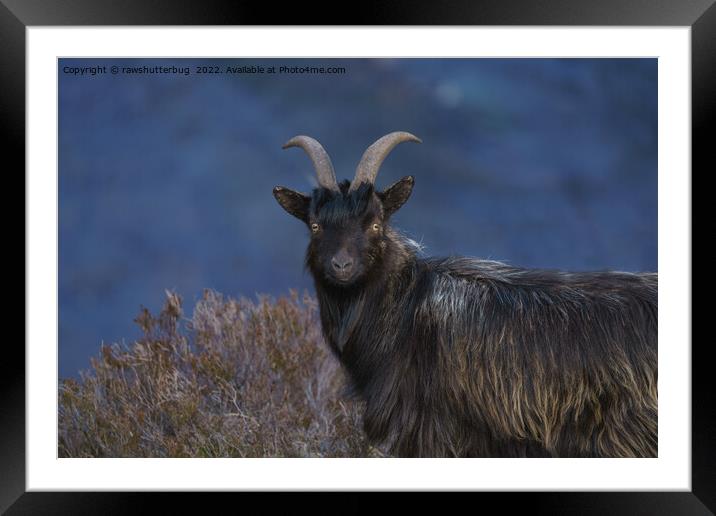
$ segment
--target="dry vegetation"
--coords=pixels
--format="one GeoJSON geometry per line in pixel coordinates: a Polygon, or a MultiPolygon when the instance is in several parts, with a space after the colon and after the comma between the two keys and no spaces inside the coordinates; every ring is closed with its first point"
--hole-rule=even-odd
{"type": "Polygon", "coordinates": [[[381,456],[385,453],[367,444],[360,426],[362,406],[344,397],[342,371],[322,340],[315,301],[306,294],[301,300],[295,292],[275,300],[262,296],[258,301],[226,299],[216,292],[206,291],[189,319],[183,317],[180,297],[168,291],[165,306],[157,317],[144,308],[135,321],[141,328],[144,336],[131,346],[103,346],[98,357],[92,359],[91,370],[82,373],[79,380],[63,380],[59,387],[59,456],[66,457],[331,457],[381,456]]]}

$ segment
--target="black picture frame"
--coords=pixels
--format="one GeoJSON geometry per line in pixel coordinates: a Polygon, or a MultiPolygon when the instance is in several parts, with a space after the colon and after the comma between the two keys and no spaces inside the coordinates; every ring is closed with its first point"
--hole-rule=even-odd
{"type": "MultiPolygon", "coordinates": [[[[707,122],[714,119],[716,99],[716,0],[601,0],[560,0],[548,2],[523,2],[512,0],[433,2],[361,2],[349,21],[342,6],[321,8],[325,25],[422,25],[691,26],[692,60],[692,170],[713,171],[713,145],[707,136],[707,122]]],[[[5,178],[20,177],[25,164],[25,29],[32,26],[93,25],[316,25],[318,10],[307,9],[306,4],[282,5],[280,9],[268,5],[224,1],[144,0],[0,0],[0,117],[5,143],[5,164],[11,156],[15,165],[4,168],[5,178]]],[[[688,492],[587,492],[474,493],[461,496],[478,496],[477,504],[488,500],[500,504],[501,511],[523,507],[539,513],[614,514],[711,514],[716,512],[716,427],[713,416],[716,399],[707,347],[711,344],[705,339],[692,347],[692,490],[688,492]]],[[[124,514],[144,511],[147,496],[160,502],[164,513],[186,506],[186,495],[173,494],[25,492],[25,354],[13,339],[7,339],[0,378],[0,511],[9,514],[124,514]]],[[[355,493],[334,498],[346,513],[375,508],[377,495],[359,496],[355,493]]],[[[293,511],[305,503],[309,510],[314,503],[311,496],[290,494],[293,511]]],[[[253,494],[225,493],[218,497],[234,505],[236,497],[253,498],[253,494]]],[[[425,496],[415,493],[410,496],[411,503],[426,508],[425,496]]],[[[287,500],[288,495],[273,496],[265,511],[287,500]]]]}

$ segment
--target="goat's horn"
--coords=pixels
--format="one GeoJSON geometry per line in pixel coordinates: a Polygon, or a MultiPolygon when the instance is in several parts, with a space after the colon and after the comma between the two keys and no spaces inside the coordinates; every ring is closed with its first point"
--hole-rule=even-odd
{"type": "Polygon", "coordinates": [[[316,172],[319,185],[330,190],[339,191],[339,189],[332,163],[328,154],[318,141],[308,136],[300,135],[292,138],[283,145],[282,148],[299,147],[303,149],[311,159],[316,172]]]}
{"type": "Polygon", "coordinates": [[[407,132],[392,132],[379,139],[370,146],[364,153],[357,167],[354,179],[349,189],[349,192],[357,189],[361,183],[374,183],[379,169],[383,161],[392,150],[396,146],[400,143],[408,141],[422,143],[421,139],[407,132]]]}

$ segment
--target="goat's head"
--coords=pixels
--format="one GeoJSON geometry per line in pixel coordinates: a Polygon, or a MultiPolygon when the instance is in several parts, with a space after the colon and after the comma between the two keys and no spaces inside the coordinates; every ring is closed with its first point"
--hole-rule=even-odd
{"type": "Polygon", "coordinates": [[[418,137],[406,132],[393,132],[379,139],[366,150],[361,159],[352,182],[344,181],[338,184],[330,158],[319,142],[307,136],[297,136],[288,141],[282,148],[301,147],[310,157],[316,171],[319,186],[309,196],[281,186],[274,187],[273,193],[278,202],[286,211],[304,222],[309,229],[311,236],[307,256],[307,264],[314,276],[335,285],[349,287],[369,276],[381,261],[388,243],[388,219],[409,199],[415,179],[411,176],[404,177],[383,191],[376,191],[374,184],[380,165],[395,146],[405,141],[422,142],[418,137]]]}

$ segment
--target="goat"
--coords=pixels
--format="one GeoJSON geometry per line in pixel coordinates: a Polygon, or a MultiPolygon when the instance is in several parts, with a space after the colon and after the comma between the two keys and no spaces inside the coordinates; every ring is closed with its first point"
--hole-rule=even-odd
{"type": "Polygon", "coordinates": [[[415,244],[390,226],[390,217],[409,199],[415,182],[412,176],[404,177],[381,192],[373,187],[382,160],[401,142],[422,142],[409,132],[393,132],[377,140],[363,154],[352,181],[337,182],[331,159],[319,142],[307,136],[295,136],[282,147],[301,147],[312,160],[319,184],[309,196],[279,185],[272,190],[277,202],[290,214],[305,222],[311,234],[305,260],[314,280],[323,335],[346,371],[352,388],[366,402],[362,426],[372,443],[385,443],[396,457],[654,457],[657,453],[657,273],[598,272],[578,273],[518,268],[498,262],[465,257],[423,258],[415,244]]]}

